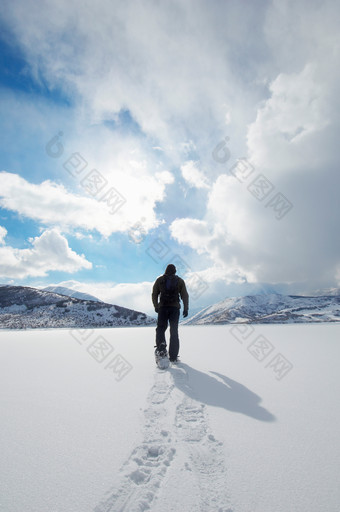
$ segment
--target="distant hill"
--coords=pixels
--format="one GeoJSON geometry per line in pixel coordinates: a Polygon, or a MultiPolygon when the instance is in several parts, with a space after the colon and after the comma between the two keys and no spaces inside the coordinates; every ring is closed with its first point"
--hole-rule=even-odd
{"type": "Polygon", "coordinates": [[[304,296],[285,295],[275,294],[259,295],[232,298],[228,298],[211,306],[207,307],[189,319],[181,323],[184,324],[221,324],[236,323],[240,322],[245,323],[299,323],[322,322],[335,322],[340,321],[340,295],[314,296],[310,297],[304,296]]]}
{"type": "Polygon", "coordinates": [[[49,328],[53,327],[76,328],[106,327],[148,325],[155,324],[155,319],[141,312],[118,306],[92,300],[84,300],[56,293],[28,287],[7,285],[0,287],[0,328],[49,328]]]}
{"type": "Polygon", "coordinates": [[[70,288],[65,287],[56,285],[56,286],[51,285],[44,288],[43,287],[43,291],[46,291],[55,293],[84,300],[90,300],[98,302],[104,302],[99,299],[93,295],[77,291],[70,288]]]}

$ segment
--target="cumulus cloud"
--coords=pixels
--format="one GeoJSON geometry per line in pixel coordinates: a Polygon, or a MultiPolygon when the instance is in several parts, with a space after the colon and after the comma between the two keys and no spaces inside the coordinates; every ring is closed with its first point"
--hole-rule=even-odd
{"type": "Polygon", "coordinates": [[[60,271],[72,273],[82,269],[92,269],[92,263],[87,261],[84,255],[79,255],[70,248],[65,237],[60,234],[56,229],[50,229],[43,232],[40,236],[30,239],[31,248],[25,249],[17,249],[3,244],[0,248],[0,276],[3,278],[15,278],[22,279],[28,277],[46,276],[50,271],[60,271]]]}
{"type": "Polygon", "coordinates": [[[115,232],[124,232],[129,230],[133,224],[143,218],[143,228],[146,232],[159,224],[154,211],[156,200],[162,200],[165,184],[172,180],[170,173],[161,173],[158,179],[144,176],[144,190],[140,184],[140,176],[129,176],[119,182],[118,196],[115,187],[111,193],[109,183],[97,199],[86,195],[85,188],[82,195],[69,192],[63,185],[47,180],[39,184],[33,184],[16,174],[3,171],[0,175],[2,186],[0,192],[0,206],[46,225],[55,225],[63,227],[81,228],[88,231],[96,231],[107,237],[115,232]],[[124,190],[124,195],[120,190],[124,190]]]}
{"type": "MultiPolygon", "coordinates": [[[[95,123],[108,120],[117,120],[119,112],[127,108],[142,131],[158,142],[152,146],[160,146],[176,160],[182,143],[199,142],[196,147],[202,156],[208,152],[231,118],[237,124],[249,116],[251,103],[258,93],[255,85],[249,93],[239,72],[243,73],[243,67],[252,62],[251,52],[242,48],[243,42],[251,37],[254,54],[262,40],[260,20],[266,5],[250,3],[245,10],[229,3],[216,6],[202,0],[175,1],[170,3],[159,3],[149,0],[138,4],[130,0],[120,3],[101,0],[94,5],[77,1],[71,3],[63,0],[57,3],[27,0],[27,2],[7,2],[5,20],[17,39],[37,79],[43,76],[51,88],[60,87],[81,105],[82,113],[95,123]],[[68,37],[64,37],[66,29],[68,37]]],[[[252,66],[252,73],[257,73],[256,67],[252,66]]]]}
{"type": "Polygon", "coordinates": [[[199,170],[197,166],[197,162],[189,161],[181,166],[181,170],[183,178],[187,181],[190,186],[198,188],[209,188],[206,177],[203,172],[199,170]]]}
{"type": "Polygon", "coordinates": [[[238,2],[211,3],[203,0],[156,3],[150,0],[140,3],[129,1],[118,3],[101,0],[95,3],[61,0],[57,3],[29,0],[25,2],[7,2],[4,18],[25,55],[30,69],[38,81],[44,79],[51,89],[60,87],[73,101],[82,123],[94,126],[109,122],[118,127],[122,121],[122,112],[128,112],[135,130],[149,148],[136,144],[137,137],[128,143],[120,137],[114,140],[100,129],[94,138],[79,131],[69,143],[89,160],[94,159],[96,168],[127,198],[126,207],[110,217],[101,202],[83,195],[79,187],[76,193],[51,181],[34,186],[27,181],[6,175],[7,184],[1,192],[4,207],[48,224],[59,223],[77,228],[96,230],[105,235],[126,229],[144,217],[145,230],[157,227],[156,204],[164,199],[166,186],[174,180],[166,169],[180,169],[195,201],[195,218],[191,218],[184,204],[174,201],[177,219],[171,224],[171,233],[177,241],[210,258],[212,267],[242,278],[286,282],[319,279],[325,283],[338,276],[339,239],[338,234],[339,203],[338,140],[340,112],[338,94],[340,82],[339,59],[340,38],[337,24],[339,5],[331,0],[248,2],[247,7],[238,2]],[[234,160],[245,155],[255,168],[250,179],[238,180],[212,158],[212,150],[228,134],[228,148],[234,160]],[[263,176],[272,190],[270,197],[280,192],[292,203],[292,210],[279,222],[266,198],[259,200],[251,186],[253,179],[263,176]],[[209,189],[201,170],[208,178],[215,177],[209,189]],[[216,168],[221,170],[216,180],[216,168]]]}
{"type": "Polygon", "coordinates": [[[320,144],[325,129],[331,122],[329,98],[330,88],[325,79],[319,66],[315,63],[309,63],[299,72],[288,74],[283,72],[271,83],[269,89],[271,93],[270,97],[257,112],[256,120],[248,127],[248,150],[254,165],[261,169],[273,169],[273,174],[286,173],[299,169],[303,170],[318,167],[324,158],[320,144]]]}
{"type": "Polygon", "coordinates": [[[173,174],[168,171],[164,170],[165,171],[156,172],[155,175],[158,180],[162,183],[166,184],[170,184],[174,183],[174,178],[173,174]]]}
{"type": "Polygon", "coordinates": [[[186,218],[180,218],[172,222],[170,229],[173,238],[177,240],[181,243],[185,244],[196,250],[198,253],[203,252],[207,250],[207,245],[211,237],[208,224],[206,221],[196,219],[186,218]]]}
{"type": "Polygon", "coordinates": [[[175,220],[171,227],[172,235],[179,241],[210,257],[214,268],[232,269],[247,279],[273,283],[305,282],[312,286],[334,283],[338,276],[338,256],[340,249],[337,221],[340,215],[340,207],[336,192],[339,188],[337,136],[340,117],[338,94],[340,76],[338,64],[340,37],[333,18],[340,12],[332,1],[309,8],[305,2],[273,2],[269,5],[263,30],[268,42],[275,49],[276,65],[268,68],[269,74],[266,80],[267,95],[256,107],[254,119],[247,127],[247,162],[254,168],[249,177],[239,175],[238,179],[230,173],[223,170],[209,192],[206,210],[199,223],[205,231],[195,229],[193,219],[175,220]],[[281,193],[290,203],[290,212],[279,221],[276,216],[272,198],[281,193]],[[269,195],[261,197],[261,189],[256,187],[261,180],[266,182],[269,195]]]}
{"type": "MultiPolygon", "coordinates": [[[[187,245],[202,255],[208,256],[214,266],[237,273],[247,281],[257,281],[271,283],[305,282],[318,287],[323,283],[329,285],[333,282],[336,276],[340,246],[336,224],[340,214],[336,190],[333,184],[338,180],[334,169],[328,173],[330,180],[325,183],[322,175],[312,176],[306,182],[303,176],[294,180],[291,187],[281,180],[272,181],[277,185],[270,197],[274,196],[276,190],[282,191],[282,184],[286,185],[284,191],[292,202],[294,208],[281,220],[277,219],[273,208],[268,207],[269,201],[261,202],[252,194],[248,187],[251,181],[242,183],[232,176],[221,175],[210,191],[205,220],[190,219],[176,219],[171,226],[172,236],[180,243],[187,245]],[[330,204],[320,205],[326,196],[330,204]]],[[[255,177],[260,174],[255,170],[255,177]]]]}
{"type": "MultiPolygon", "coordinates": [[[[230,202],[229,220],[229,224],[225,223],[228,216],[225,206],[226,195],[223,202],[220,201],[220,197],[214,197],[214,191],[222,195],[224,190],[219,183],[213,190],[211,196],[212,205],[217,207],[217,212],[213,215],[213,206],[209,210],[210,219],[206,221],[202,221],[197,219],[184,218],[173,221],[170,228],[172,236],[180,243],[188,246],[195,250],[199,254],[208,256],[214,265],[199,273],[205,281],[212,283],[213,279],[229,282],[232,275],[237,280],[251,281],[255,280],[254,269],[254,265],[250,265],[246,264],[246,259],[242,260],[241,256],[244,251],[241,240],[233,237],[233,233],[239,234],[238,228],[241,220],[237,219],[236,225],[232,223],[235,210],[230,202]]],[[[231,193],[229,196],[235,199],[235,194],[231,193]]]]}
{"type": "Polygon", "coordinates": [[[5,243],[5,238],[7,234],[7,229],[2,226],[0,226],[0,245],[6,244],[5,243]]]}

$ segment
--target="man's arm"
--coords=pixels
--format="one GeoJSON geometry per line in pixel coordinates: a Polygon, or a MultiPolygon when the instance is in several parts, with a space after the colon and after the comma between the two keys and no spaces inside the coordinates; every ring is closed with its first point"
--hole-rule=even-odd
{"type": "Polygon", "coordinates": [[[152,296],[152,301],[155,309],[157,309],[159,306],[158,301],[158,297],[160,293],[159,280],[158,278],[153,285],[152,296]]]}
{"type": "Polygon", "coordinates": [[[185,311],[187,312],[189,308],[189,297],[184,280],[181,279],[180,284],[179,291],[181,298],[183,302],[183,311],[185,311]]]}

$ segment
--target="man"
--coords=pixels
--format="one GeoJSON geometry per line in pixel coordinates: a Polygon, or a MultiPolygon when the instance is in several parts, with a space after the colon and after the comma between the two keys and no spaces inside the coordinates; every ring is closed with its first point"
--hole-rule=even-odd
{"type": "Polygon", "coordinates": [[[152,300],[156,313],[158,313],[158,319],[156,331],[156,343],[157,349],[160,355],[166,355],[166,344],[165,333],[169,321],[170,327],[169,360],[176,363],[179,350],[178,325],[180,313],[180,296],[183,302],[183,317],[187,317],[188,313],[188,307],[189,297],[184,280],[176,275],[176,266],[170,263],[165,270],[165,274],[157,278],[154,284],[152,292],[152,300]]]}

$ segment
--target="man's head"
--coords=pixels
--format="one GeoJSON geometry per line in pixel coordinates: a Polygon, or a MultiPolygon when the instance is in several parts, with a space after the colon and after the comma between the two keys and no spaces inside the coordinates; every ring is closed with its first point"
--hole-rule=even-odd
{"type": "Polygon", "coordinates": [[[170,264],[166,267],[165,274],[170,275],[172,275],[176,273],[176,269],[175,265],[171,264],[170,264]]]}

